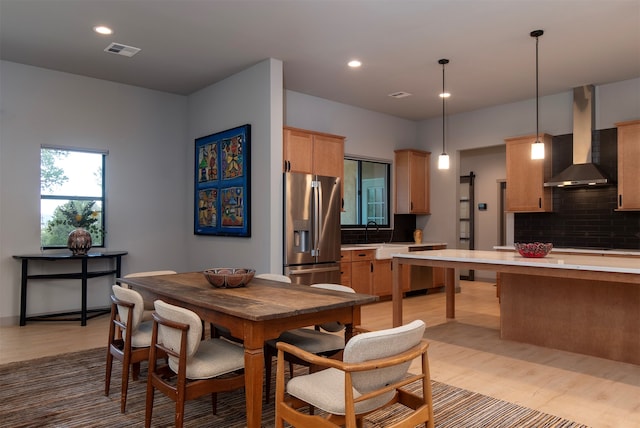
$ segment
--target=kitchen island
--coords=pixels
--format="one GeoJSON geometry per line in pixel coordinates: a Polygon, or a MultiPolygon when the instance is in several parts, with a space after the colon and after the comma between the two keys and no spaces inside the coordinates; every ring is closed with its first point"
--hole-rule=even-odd
{"type": "Polygon", "coordinates": [[[551,254],[544,258],[524,258],[514,252],[463,250],[440,250],[393,254],[393,326],[402,325],[402,295],[399,272],[402,264],[439,267],[445,267],[446,314],[448,318],[455,318],[455,269],[469,269],[492,270],[499,273],[501,278],[500,299],[500,338],[517,341],[636,364],[640,364],[640,259],[632,257],[606,257],[591,255],[561,254],[551,254]]]}

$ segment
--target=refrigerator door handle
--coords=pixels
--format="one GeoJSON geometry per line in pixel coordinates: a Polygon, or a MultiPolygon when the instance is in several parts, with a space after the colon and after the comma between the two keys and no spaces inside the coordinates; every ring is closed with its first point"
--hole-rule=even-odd
{"type": "Polygon", "coordinates": [[[316,180],[312,180],[312,184],[311,185],[312,189],[313,201],[314,206],[312,212],[313,220],[312,218],[313,238],[313,247],[311,251],[311,255],[315,257],[319,256],[319,243],[320,235],[322,227],[321,221],[322,217],[322,190],[320,181],[316,180]]]}
{"type": "Polygon", "coordinates": [[[288,275],[292,276],[299,275],[303,275],[311,273],[322,272],[330,272],[334,271],[339,270],[339,266],[332,266],[334,267],[329,267],[313,268],[297,270],[289,270],[288,275]]]}

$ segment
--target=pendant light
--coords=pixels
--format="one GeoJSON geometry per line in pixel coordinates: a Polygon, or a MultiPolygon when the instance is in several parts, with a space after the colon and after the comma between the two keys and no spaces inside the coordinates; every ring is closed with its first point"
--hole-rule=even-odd
{"type": "Polygon", "coordinates": [[[538,47],[539,37],[544,34],[544,30],[535,30],[530,33],[530,37],[535,37],[536,41],[536,140],[531,146],[531,159],[544,159],[545,155],[544,150],[544,143],[539,140],[539,92],[538,57],[538,47]]]}
{"type": "Polygon", "coordinates": [[[441,154],[438,159],[438,169],[449,169],[449,157],[445,150],[445,99],[451,95],[445,91],[445,65],[449,63],[449,59],[441,59],[437,62],[442,65],[442,93],[439,95],[442,99],[442,139],[443,149],[441,154]]]}

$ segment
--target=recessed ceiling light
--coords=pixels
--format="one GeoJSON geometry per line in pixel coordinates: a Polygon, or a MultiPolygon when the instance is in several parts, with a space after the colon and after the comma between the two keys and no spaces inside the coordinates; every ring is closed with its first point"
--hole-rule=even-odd
{"type": "Polygon", "coordinates": [[[110,35],[114,32],[108,27],[104,26],[96,26],[95,28],[94,26],[94,31],[100,34],[105,35],[110,35]]]}
{"type": "Polygon", "coordinates": [[[358,60],[352,60],[348,62],[348,66],[352,68],[357,68],[361,66],[363,64],[358,60]]]}

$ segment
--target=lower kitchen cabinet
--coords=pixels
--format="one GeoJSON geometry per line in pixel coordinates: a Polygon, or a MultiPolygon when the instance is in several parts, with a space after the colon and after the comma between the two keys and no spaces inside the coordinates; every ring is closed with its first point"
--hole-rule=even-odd
{"type": "MultiPolygon", "coordinates": [[[[341,284],[353,288],[356,292],[376,295],[382,297],[388,297],[392,295],[393,274],[392,267],[392,259],[375,259],[376,249],[363,249],[361,250],[341,250],[341,284]]],[[[414,290],[421,290],[440,287],[444,286],[444,269],[418,266],[401,265],[401,281],[403,293],[414,290]]],[[[445,246],[431,246],[417,247],[418,250],[447,248],[445,246]]]]}
{"type": "Polygon", "coordinates": [[[392,294],[392,259],[376,259],[373,263],[373,294],[380,296],[388,295],[392,294]]]}
{"type": "Polygon", "coordinates": [[[352,252],[344,249],[341,253],[340,269],[341,277],[340,284],[346,286],[351,287],[351,280],[352,276],[351,265],[351,256],[352,252]]]}
{"type": "Polygon", "coordinates": [[[375,257],[375,250],[367,249],[369,250],[357,250],[351,251],[351,286],[357,293],[373,294],[373,264],[375,257]]]}

